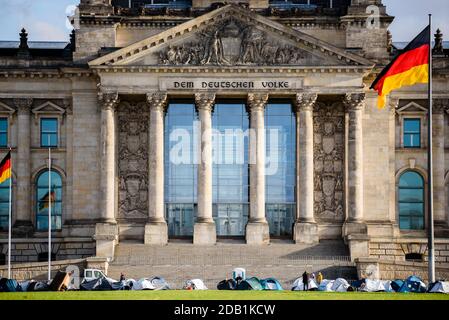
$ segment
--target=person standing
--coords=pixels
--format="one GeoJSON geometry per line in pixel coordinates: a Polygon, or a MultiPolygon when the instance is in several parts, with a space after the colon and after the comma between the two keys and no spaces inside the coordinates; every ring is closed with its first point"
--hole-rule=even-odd
{"type": "Polygon", "coordinates": [[[316,279],[318,284],[320,284],[322,281],[323,280],[323,276],[321,272],[319,272],[316,279]]]}
{"type": "Polygon", "coordinates": [[[304,271],[303,275],[302,273],[303,287],[303,291],[309,290],[308,289],[308,277],[309,279],[307,271],[304,271]]]}

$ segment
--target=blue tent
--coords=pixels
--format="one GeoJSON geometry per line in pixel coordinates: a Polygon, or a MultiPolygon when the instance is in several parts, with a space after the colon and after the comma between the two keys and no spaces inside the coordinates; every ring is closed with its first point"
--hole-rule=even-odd
{"type": "Polygon", "coordinates": [[[236,289],[239,290],[263,290],[263,288],[261,284],[259,279],[256,277],[250,277],[252,278],[247,278],[247,279],[240,282],[238,284],[236,289]]]}
{"type": "Polygon", "coordinates": [[[273,278],[272,278],[261,279],[260,283],[262,286],[263,290],[283,290],[282,286],[281,285],[277,279],[273,278]]]}
{"type": "Polygon", "coordinates": [[[427,290],[427,288],[423,281],[418,277],[414,276],[410,276],[404,282],[398,292],[404,293],[408,292],[417,293],[425,293],[427,290]]]}
{"type": "Polygon", "coordinates": [[[400,292],[399,291],[403,285],[404,283],[404,281],[399,279],[397,279],[393,281],[392,280],[391,285],[392,289],[396,292],[400,292]]]}
{"type": "Polygon", "coordinates": [[[0,292],[16,292],[21,291],[21,288],[19,284],[16,280],[12,279],[3,278],[1,279],[0,280],[0,292]]]}

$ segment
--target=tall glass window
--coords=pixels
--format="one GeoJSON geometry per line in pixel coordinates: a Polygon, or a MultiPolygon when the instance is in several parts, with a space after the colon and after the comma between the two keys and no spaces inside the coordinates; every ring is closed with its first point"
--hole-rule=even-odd
{"type": "Polygon", "coordinates": [[[249,126],[249,119],[245,108],[245,104],[238,102],[216,102],[212,119],[212,125],[214,130],[213,138],[213,214],[217,229],[217,236],[243,236],[245,231],[245,227],[248,220],[249,185],[248,162],[248,139],[247,130],[249,126]]]}
{"type": "Polygon", "coordinates": [[[275,236],[287,236],[292,234],[292,227],[294,222],[295,212],[295,190],[296,180],[295,176],[296,158],[296,120],[290,103],[269,102],[265,110],[266,146],[266,214],[270,229],[270,235],[275,236]]]}
{"type": "Polygon", "coordinates": [[[420,174],[412,171],[407,171],[400,176],[398,190],[399,222],[399,228],[405,230],[420,230],[424,229],[424,180],[420,174]]]}
{"type": "Polygon", "coordinates": [[[403,143],[405,148],[420,148],[421,144],[421,123],[420,119],[416,119],[406,118],[403,122],[403,143]]]}
{"type": "Polygon", "coordinates": [[[8,229],[9,219],[9,185],[10,181],[9,179],[0,184],[0,230],[6,230],[8,229]]]}
{"type": "Polygon", "coordinates": [[[44,118],[42,119],[41,120],[41,147],[57,147],[58,145],[58,119],[56,118],[44,118]]]}
{"type": "Polygon", "coordinates": [[[0,148],[4,148],[8,147],[8,119],[3,117],[1,118],[0,119],[0,148]]]}
{"type": "Polygon", "coordinates": [[[197,135],[195,125],[196,115],[194,103],[170,103],[165,120],[165,190],[166,216],[170,236],[193,236],[193,227],[197,209],[197,135]]]}
{"type": "Polygon", "coordinates": [[[51,218],[52,230],[62,230],[62,179],[59,173],[55,171],[51,171],[51,188],[49,191],[49,174],[48,170],[41,173],[37,178],[36,203],[36,214],[37,212],[36,226],[38,231],[44,231],[48,230],[48,222],[49,206],[51,203],[51,218]]]}

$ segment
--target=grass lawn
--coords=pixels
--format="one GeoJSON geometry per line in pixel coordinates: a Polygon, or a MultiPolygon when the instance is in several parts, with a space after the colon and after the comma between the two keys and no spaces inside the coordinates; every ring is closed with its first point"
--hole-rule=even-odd
{"type": "Polygon", "coordinates": [[[170,290],[166,291],[113,291],[93,292],[95,291],[46,292],[0,293],[0,300],[449,300],[449,295],[439,294],[375,293],[349,292],[345,293],[320,292],[266,291],[220,291],[216,290],[200,291],[170,290]]]}

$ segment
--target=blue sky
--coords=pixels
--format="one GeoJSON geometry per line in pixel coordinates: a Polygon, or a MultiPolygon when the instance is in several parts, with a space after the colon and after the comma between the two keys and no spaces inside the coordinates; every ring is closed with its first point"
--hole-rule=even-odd
{"type": "MultiPolygon", "coordinates": [[[[29,34],[29,39],[36,41],[40,40],[55,41],[59,40],[66,41],[70,32],[66,25],[66,17],[70,11],[68,9],[70,5],[77,5],[80,0],[0,0],[0,40],[18,40],[21,27],[25,27],[29,34]]],[[[394,41],[409,41],[425,27],[428,19],[427,14],[431,12],[434,16],[434,32],[438,26],[445,35],[445,40],[449,40],[449,0],[382,0],[387,7],[387,12],[397,18],[390,27],[394,41]]]]}

